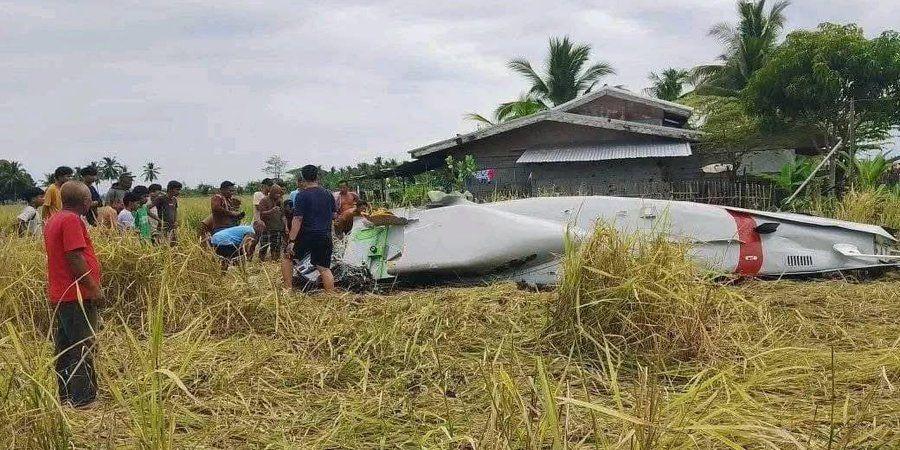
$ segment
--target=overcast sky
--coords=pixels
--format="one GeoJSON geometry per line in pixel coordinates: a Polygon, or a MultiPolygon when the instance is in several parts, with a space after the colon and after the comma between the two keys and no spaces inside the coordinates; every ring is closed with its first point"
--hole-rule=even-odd
{"type": "MultiPolygon", "coordinates": [[[[272,154],[282,155],[293,167],[308,163],[341,166],[381,156],[405,159],[407,150],[475,128],[462,118],[465,112],[489,113],[498,102],[512,99],[525,89],[526,83],[504,67],[513,56],[541,62],[550,36],[567,36],[593,46],[593,58],[611,63],[618,73],[605,81],[635,90],[645,88],[648,72],[670,67],[689,67],[713,60],[721,49],[705,32],[716,22],[735,19],[733,0],[530,1],[496,2],[457,0],[451,2],[359,1],[308,2],[292,0],[247,2],[211,1],[0,1],[0,158],[20,160],[37,179],[60,164],[79,165],[112,154],[135,171],[150,159],[162,166],[164,179],[176,178],[192,184],[230,179],[241,182],[262,177],[263,159],[272,154]]],[[[870,36],[900,24],[900,11],[895,0],[795,0],[787,12],[790,29],[813,27],[822,21],[857,22],[870,36]]]]}

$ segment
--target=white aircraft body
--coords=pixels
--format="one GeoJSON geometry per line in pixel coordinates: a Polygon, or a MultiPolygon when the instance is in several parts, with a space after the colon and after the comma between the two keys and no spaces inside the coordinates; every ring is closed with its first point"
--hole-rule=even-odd
{"type": "Polygon", "coordinates": [[[566,236],[589,237],[599,220],[623,232],[661,232],[672,240],[689,244],[696,261],[714,271],[751,277],[810,274],[900,265],[900,255],[891,249],[897,240],[882,227],[796,214],[768,212],[688,202],[601,196],[543,197],[478,204],[450,195],[436,208],[395,210],[388,220],[357,218],[343,254],[336,257],[340,263],[349,267],[365,269],[374,280],[451,279],[503,279],[534,285],[555,285],[559,276],[560,257],[564,252],[566,236]]]}

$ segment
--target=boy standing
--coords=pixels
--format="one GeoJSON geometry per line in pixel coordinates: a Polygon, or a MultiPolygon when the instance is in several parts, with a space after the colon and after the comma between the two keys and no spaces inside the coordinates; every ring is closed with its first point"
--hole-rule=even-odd
{"type": "Polygon", "coordinates": [[[45,193],[44,203],[44,207],[42,211],[42,218],[45,223],[52,215],[61,210],[63,206],[60,193],[61,186],[72,178],[74,172],[72,168],[65,166],[59,166],[54,172],[53,178],[54,182],[47,189],[45,193]]]}
{"type": "Polygon", "coordinates": [[[137,197],[137,208],[134,212],[135,226],[139,233],[143,242],[152,242],[152,234],[150,214],[147,203],[149,196],[149,190],[147,187],[139,185],[134,187],[132,193],[137,197]]]}
{"type": "Polygon", "coordinates": [[[97,389],[96,377],[93,367],[94,337],[97,324],[97,308],[104,301],[100,287],[101,269],[85,224],[81,217],[87,213],[91,204],[90,190],[84,183],[77,181],[68,181],[59,188],[63,209],[53,215],[46,224],[44,236],[47,259],[48,289],[49,301],[54,308],[55,324],[54,340],[57,355],[56,368],[60,400],[79,408],[95,402],[97,389]]]}
{"type": "Polygon", "coordinates": [[[123,198],[123,208],[119,213],[117,217],[117,224],[120,231],[127,232],[134,229],[136,224],[134,213],[138,207],[138,201],[139,197],[133,192],[127,192],[123,198]]]}
{"type": "MultiPolygon", "coordinates": [[[[320,275],[325,292],[330,292],[334,290],[334,278],[330,268],[333,248],[332,235],[332,222],[335,216],[336,206],[333,195],[327,190],[321,187],[318,182],[318,167],[311,165],[306,165],[301,170],[303,185],[294,202],[294,214],[290,231],[290,238],[289,245],[292,258],[296,260],[302,260],[306,255],[310,255],[310,261],[316,268],[320,275]]],[[[290,279],[290,271],[282,267],[283,276],[287,275],[286,280],[286,287],[292,286],[290,279]]]]}
{"type": "Polygon", "coordinates": [[[176,230],[178,226],[177,220],[178,200],[182,186],[180,182],[173,180],[168,182],[165,195],[158,197],[154,205],[157,209],[161,227],[162,236],[172,245],[176,245],[176,230]]]}
{"type": "Polygon", "coordinates": [[[260,246],[259,255],[260,261],[265,261],[267,253],[271,256],[272,261],[280,258],[284,247],[284,239],[286,227],[285,217],[281,208],[283,192],[283,188],[275,183],[269,190],[267,196],[261,199],[257,207],[257,211],[266,227],[266,232],[260,237],[260,246]]]}
{"type": "Polygon", "coordinates": [[[21,213],[17,216],[17,221],[18,225],[17,230],[20,236],[33,235],[40,235],[42,231],[42,224],[41,217],[37,208],[41,208],[44,202],[44,191],[39,188],[35,187],[30,189],[23,195],[23,199],[27,202],[21,213]]]}

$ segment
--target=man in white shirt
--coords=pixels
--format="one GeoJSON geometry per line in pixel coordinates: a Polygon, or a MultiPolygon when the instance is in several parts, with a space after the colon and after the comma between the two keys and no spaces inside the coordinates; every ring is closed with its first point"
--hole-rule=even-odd
{"type": "Polygon", "coordinates": [[[23,196],[27,203],[20,214],[17,217],[19,235],[24,236],[29,235],[33,236],[42,234],[42,218],[37,208],[43,207],[44,199],[44,191],[36,187],[28,190],[23,196]]]}
{"type": "Polygon", "coordinates": [[[261,181],[260,187],[260,191],[255,191],[252,197],[253,211],[253,220],[256,221],[261,220],[260,213],[258,208],[260,201],[268,195],[273,184],[273,180],[269,178],[266,178],[261,181]]]}
{"type": "Polygon", "coordinates": [[[140,197],[132,192],[127,192],[123,198],[124,208],[119,213],[117,217],[117,223],[120,230],[126,232],[135,228],[135,219],[133,213],[137,210],[140,197]]]}

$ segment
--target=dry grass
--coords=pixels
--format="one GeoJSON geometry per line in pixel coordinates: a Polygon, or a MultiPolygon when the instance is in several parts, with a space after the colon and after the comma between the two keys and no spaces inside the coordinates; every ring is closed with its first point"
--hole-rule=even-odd
{"type": "MultiPolygon", "coordinates": [[[[588,280],[581,292],[603,300],[639,299],[661,309],[642,311],[620,303],[592,311],[594,321],[610,312],[642,320],[641,329],[619,321],[617,335],[590,330],[603,351],[585,356],[578,346],[552,345],[545,331],[563,313],[556,293],[530,293],[505,284],[471,288],[401,292],[391,295],[285,296],[279,293],[275,266],[254,264],[221,276],[214,258],[186,238],[178,248],[143,247],[136,241],[96,235],[112,305],[103,311],[100,345],[101,404],[96,410],[76,411],[55,403],[49,312],[43,293],[43,253],[37,241],[4,236],[0,248],[0,397],[0,446],[13,448],[128,447],[161,448],[692,448],[897,448],[900,441],[900,278],[859,285],[837,281],[753,282],[734,287],[713,286],[680,264],[670,248],[648,246],[644,260],[607,252],[619,281],[588,280]],[[688,343],[694,343],[697,323],[682,323],[681,317],[699,320],[707,334],[690,353],[677,353],[664,365],[646,365],[632,353],[683,348],[661,339],[673,330],[688,343]],[[651,330],[652,345],[622,339],[629,331],[651,330]],[[661,304],[665,300],[694,299],[678,307],[661,304]],[[623,341],[641,344],[617,352],[623,341]],[[639,290],[636,297],[624,290],[629,285],[639,290]]],[[[607,245],[616,245],[618,237],[607,235],[607,245]]]]}
{"type": "Polygon", "coordinates": [[[670,360],[685,361],[711,351],[713,327],[723,303],[731,297],[730,292],[708,278],[690,258],[688,246],[670,243],[662,233],[625,235],[617,232],[613,227],[598,222],[592,235],[580,243],[571,243],[564,263],[564,270],[553,311],[549,330],[559,350],[577,346],[580,353],[601,360],[609,347],[618,354],[635,355],[644,361],[663,365],[670,360]]]}
{"type": "Polygon", "coordinates": [[[900,185],[889,188],[883,185],[875,189],[851,189],[840,200],[832,197],[817,196],[806,201],[801,210],[818,215],[856,222],[874,224],[882,226],[892,230],[900,230],[900,185]]]}

